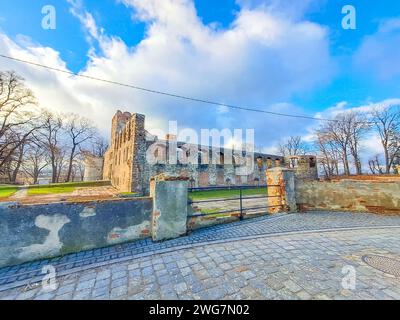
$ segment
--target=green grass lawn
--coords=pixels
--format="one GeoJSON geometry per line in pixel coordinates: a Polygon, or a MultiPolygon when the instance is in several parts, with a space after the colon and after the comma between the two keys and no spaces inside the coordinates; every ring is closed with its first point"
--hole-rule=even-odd
{"type": "MultiPolygon", "coordinates": [[[[189,192],[189,196],[193,201],[211,199],[215,199],[232,198],[239,197],[241,191],[237,190],[232,190],[224,189],[222,190],[199,191],[189,192]]],[[[254,188],[242,190],[242,194],[245,198],[247,196],[266,195],[267,192],[265,187],[259,188],[255,187],[257,188],[254,188]]]]}
{"type": "Polygon", "coordinates": [[[14,194],[18,189],[16,186],[8,185],[0,185],[0,198],[6,198],[14,194]]]}
{"type": "Polygon", "coordinates": [[[41,187],[32,187],[28,188],[28,195],[39,195],[52,194],[71,193],[77,188],[73,186],[49,186],[45,187],[39,186],[41,187]]]}
{"type": "Polygon", "coordinates": [[[28,195],[40,195],[53,194],[72,193],[76,188],[83,187],[96,187],[106,185],[103,181],[96,181],[94,182],[75,182],[61,183],[45,185],[33,185],[28,187],[28,195]]]}

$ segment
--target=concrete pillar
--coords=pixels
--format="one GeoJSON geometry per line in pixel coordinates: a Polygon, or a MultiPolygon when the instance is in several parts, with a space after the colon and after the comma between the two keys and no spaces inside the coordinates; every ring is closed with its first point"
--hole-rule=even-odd
{"type": "Polygon", "coordinates": [[[267,180],[268,200],[268,212],[272,214],[280,212],[293,212],[297,211],[297,208],[295,196],[295,176],[293,170],[281,167],[276,167],[267,170],[266,175],[267,180]]]}
{"type": "Polygon", "coordinates": [[[150,195],[153,199],[152,228],[152,239],[155,241],[159,241],[176,238],[186,234],[187,222],[187,210],[188,194],[189,180],[186,176],[185,178],[161,174],[152,178],[150,182],[150,195]]]}

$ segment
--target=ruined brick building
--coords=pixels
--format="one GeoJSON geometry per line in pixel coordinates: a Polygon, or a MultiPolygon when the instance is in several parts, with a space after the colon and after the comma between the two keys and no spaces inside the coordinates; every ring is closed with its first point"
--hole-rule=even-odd
{"type": "MultiPolygon", "coordinates": [[[[198,187],[236,185],[265,185],[265,169],[284,164],[284,158],[280,156],[260,153],[247,154],[242,151],[237,152],[230,149],[196,145],[190,145],[176,140],[176,136],[168,135],[163,139],[149,134],[145,129],[145,115],[118,111],[112,119],[111,138],[110,145],[104,156],[103,175],[103,180],[110,180],[114,186],[122,192],[134,192],[140,194],[147,194],[149,190],[149,181],[152,176],[163,173],[188,177],[191,187],[198,187]],[[243,171],[243,167],[251,167],[249,171],[243,171]],[[249,166],[249,161],[254,162],[249,166]],[[183,157],[187,161],[181,161],[183,157]],[[173,157],[176,161],[171,161],[173,157]]],[[[307,157],[306,162],[311,161],[316,161],[307,157]]]]}

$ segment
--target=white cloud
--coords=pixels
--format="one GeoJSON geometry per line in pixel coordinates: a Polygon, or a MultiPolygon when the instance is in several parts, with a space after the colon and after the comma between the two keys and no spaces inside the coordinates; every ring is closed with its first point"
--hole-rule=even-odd
{"type": "Polygon", "coordinates": [[[354,55],[354,62],[355,66],[364,72],[371,73],[379,79],[389,79],[395,77],[400,76],[400,18],[384,20],[380,25],[376,33],[365,37],[360,47],[354,55]]]}
{"type": "Polygon", "coordinates": [[[400,98],[393,98],[389,99],[386,99],[382,101],[376,102],[370,102],[367,104],[352,107],[345,101],[340,102],[333,106],[327,108],[322,111],[317,113],[315,116],[320,118],[331,119],[335,118],[338,114],[345,112],[350,112],[352,111],[362,113],[368,116],[374,109],[379,108],[387,108],[400,105],[400,98]]]}
{"type": "MultiPolygon", "coordinates": [[[[298,107],[278,102],[289,100],[291,96],[297,93],[309,91],[330,81],[335,72],[335,65],[330,55],[327,29],[317,24],[281,16],[269,7],[242,7],[230,27],[224,30],[216,30],[202,23],[191,1],[159,0],[140,1],[136,0],[122,0],[125,4],[135,12],[135,19],[144,20],[148,27],[145,38],[135,47],[129,47],[118,37],[106,36],[96,24],[91,14],[85,11],[80,2],[69,0],[73,13],[87,31],[90,38],[98,43],[101,53],[91,50],[88,54],[90,59],[82,74],[180,94],[268,110],[303,114],[307,112],[298,107]]],[[[283,131],[290,132],[304,130],[305,122],[240,111],[221,112],[222,108],[165,97],[56,73],[46,70],[0,60],[0,69],[14,69],[24,76],[38,97],[42,106],[60,110],[78,112],[95,120],[104,133],[109,133],[111,115],[118,109],[146,114],[148,128],[160,127],[165,128],[168,120],[178,120],[179,125],[196,129],[205,128],[256,128],[257,145],[268,145],[280,137],[283,131]]],[[[19,45],[4,34],[0,34],[0,45],[5,53],[15,57],[64,69],[66,65],[56,50],[36,44],[19,45]]]]}

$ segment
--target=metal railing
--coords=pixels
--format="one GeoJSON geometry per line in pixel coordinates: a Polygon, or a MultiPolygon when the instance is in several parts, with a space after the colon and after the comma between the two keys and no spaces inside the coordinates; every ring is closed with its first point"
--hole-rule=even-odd
{"type": "MultiPolygon", "coordinates": [[[[283,205],[270,206],[266,203],[268,198],[276,197],[280,197],[279,195],[275,196],[268,196],[268,185],[252,186],[245,186],[222,186],[202,187],[188,188],[189,197],[188,204],[190,205],[197,204],[201,204],[221,202],[221,203],[230,201],[229,202],[237,200],[239,202],[236,210],[234,209],[214,211],[208,213],[202,212],[198,214],[192,214],[187,217],[199,217],[213,215],[233,213],[239,213],[240,220],[244,219],[245,214],[250,211],[259,210],[260,213],[268,214],[268,208],[275,207],[282,207],[283,205]],[[238,196],[230,197],[215,197],[211,196],[210,198],[195,200],[191,199],[190,195],[196,192],[218,191],[222,191],[225,190],[231,190],[233,191],[238,190],[238,196]],[[258,206],[249,206],[251,207],[244,206],[243,202],[247,200],[254,200],[256,199],[265,199],[266,205],[258,206]],[[262,189],[265,188],[265,195],[252,195],[246,196],[244,191],[249,190],[258,189],[262,189]],[[261,210],[266,210],[262,213],[261,210]]],[[[269,187],[279,187],[279,185],[269,185],[269,187]]]]}

